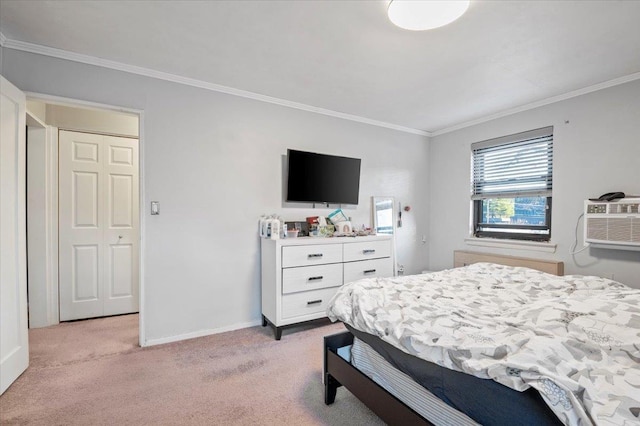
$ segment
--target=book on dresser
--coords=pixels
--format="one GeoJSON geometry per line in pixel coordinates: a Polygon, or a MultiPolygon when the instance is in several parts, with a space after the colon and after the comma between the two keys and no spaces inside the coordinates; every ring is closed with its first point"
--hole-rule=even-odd
{"type": "Polygon", "coordinates": [[[283,328],[320,318],[326,317],[326,305],[340,286],[346,283],[369,277],[388,277],[393,275],[394,266],[392,236],[386,235],[334,238],[324,238],[310,237],[272,240],[268,239],[261,239],[261,254],[262,326],[270,324],[274,329],[276,340],[280,340],[283,328]]]}

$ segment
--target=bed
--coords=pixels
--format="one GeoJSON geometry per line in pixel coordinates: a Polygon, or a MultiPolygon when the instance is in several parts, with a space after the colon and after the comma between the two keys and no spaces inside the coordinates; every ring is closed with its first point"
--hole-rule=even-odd
{"type": "Polygon", "coordinates": [[[416,276],[362,280],[342,287],[328,308],[329,318],[343,322],[349,331],[325,338],[325,403],[330,404],[335,400],[336,390],[342,384],[389,424],[530,424],[611,425],[638,424],[640,411],[640,291],[603,278],[570,276],[562,277],[563,265],[559,262],[456,252],[454,264],[461,268],[416,276]]]}

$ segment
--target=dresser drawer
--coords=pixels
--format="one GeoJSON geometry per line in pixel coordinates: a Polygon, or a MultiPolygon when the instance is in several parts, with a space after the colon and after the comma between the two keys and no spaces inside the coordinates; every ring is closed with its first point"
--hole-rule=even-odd
{"type": "Polygon", "coordinates": [[[344,284],[364,278],[377,277],[389,277],[393,275],[393,263],[391,258],[384,258],[380,259],[375,259],[363,261],[350,262],[344,264],[344,284]]]}
{"type": "Polygon", "coordinates": [[[341,263],[333,264],[288,268],[282,270],[282,293],[285,294],[303,291],[307,291],[324,288],[335,287],[342,285],[343,279],[343,266],[341,263]]]}
{"type": "Polygon", "coordinates": [[[375,241],[352,243],[345,243],[344,246],[343,258],[345,262],[378,258],[389,257],[391,256],[391,240],[379,241],[375,241]]]}
{"type": "Polygon", "coordinates": [[[317,245],[293,246],[282,247],[282,268],[333,263],[338,263],[342,262],[342,244],[319,244],[317,245]]]}
{"type": "Polygon", "coordinates": [[[337,291],[337,287],[329,288],[282,295],[282,316],[283,320],[289,318],[313,314],[324,313],[325,312],[329,301],[337,291]]]}

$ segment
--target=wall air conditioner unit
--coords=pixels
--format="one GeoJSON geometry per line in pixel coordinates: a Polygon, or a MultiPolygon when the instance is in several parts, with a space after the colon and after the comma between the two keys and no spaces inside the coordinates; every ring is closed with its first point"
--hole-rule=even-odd
{"type": "Polygon", "coordinates": [[[624,198],[614,202],[594,201],[586,200],[584,207],[584,243],[594,247],[627,250],[640,250],[640,198],[624,198]]]}

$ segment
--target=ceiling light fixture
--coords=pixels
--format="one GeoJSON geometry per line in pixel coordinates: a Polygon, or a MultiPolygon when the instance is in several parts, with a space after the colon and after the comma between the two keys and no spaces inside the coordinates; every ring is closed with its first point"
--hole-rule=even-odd
{"type": "Polygon", "coordinates": [[[470,0],[431,1],[411,0],[392,0],[388,7],[388,16],[392,23],[401,28],[415,31],[433,29],[446,25],[454,21],[463,15],[469,7],[470,0]]]}

